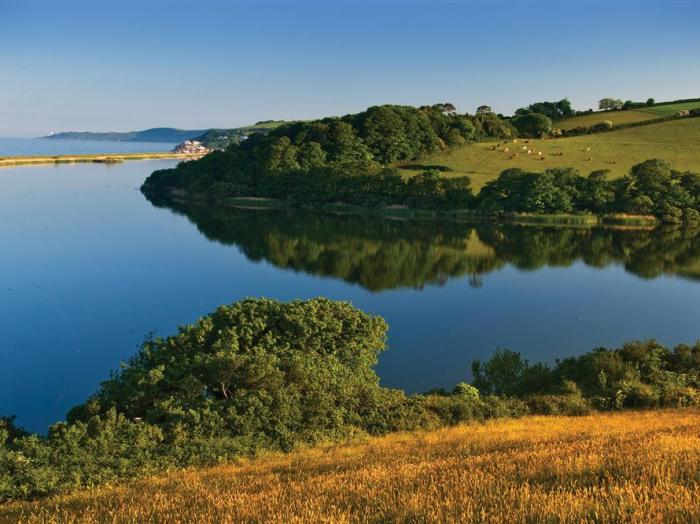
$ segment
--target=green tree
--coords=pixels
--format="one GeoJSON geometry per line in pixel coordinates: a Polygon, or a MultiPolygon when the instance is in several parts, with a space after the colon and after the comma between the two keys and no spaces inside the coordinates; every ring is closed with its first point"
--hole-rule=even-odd
{"type": "Polygon", "coordinates": [[[539,138],[551,132],[552,126],[552,121],[549,117],[533,112],[528,112],[530,113],[519,114],[513,117],[511,121],[518,131],[521,136],[539,138]]]}
{"type": "Polygon", "coordinates": [[[300,165],[298,160],[299,152],[299,148],[292,144],[290,138],[286,136],[282,136],[274,141],[269,151],[265,164],[266,170],[272,172],[279,172],[294,171],[300,169],[300,165]]]}
{"type": "Polygon", "coordinates": [[[610,110],[620,110],[623,106],[623,102],[618,99],[608,98],[604,98],[599,101],[599,109],[607,111],[610,110]]]}
{"type": "Polygon", "coordinates": [[[311,141],[303,144],[299,156],[299,162],[301,169],[308,171],[311,169],[323,167],[326,162],[326,153],[322,148],[320,143],[311,141]]]}
{"type": "Polygon", "coordinates": [[[169,434],[182,428],[197,432],[207,424],[222,435],[260,439],[273,445],[285,447],[297,440],[307,440],[328,432],[339,431],[347,425],[360,424],[365,400],[376,393],[378,381],[373,369],[379,353],[385,349],[386,324],[381,318],[368,315],[345,303],[319,299],[282,303],[265,299],[248,299],[216,310],[193,325],[183,327],[176,336],[148,341],[123,370],[102,385],[97,394],[84,405],[73,410],[68,419],[73,421],[114,408],[130,418],[136,417],[163,428],[169,434]]]}
{"type": "Polygon", "coordinates": [[[477,360],[472,363],[472,373],[474,377],[474,386],[477,387],[482,394],[491,394],[509,396],[515,395],[519,392],[520,384],[528,367],[527,361],[523,359],[519,353],[505,349],[501,350],[497,350],[487,362],[483,363],[477,360]]]}

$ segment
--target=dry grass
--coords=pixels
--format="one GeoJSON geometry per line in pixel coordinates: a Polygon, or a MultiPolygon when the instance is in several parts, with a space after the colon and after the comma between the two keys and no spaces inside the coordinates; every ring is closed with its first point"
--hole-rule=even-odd
{"type": "Polygon", "coordinates": [[[603,414],[577,418],[537,417],[470,425],[424,433],[394,435],[351,445],[331,447],[262,458],[235,465],[173,473],[168,476],[140,481],[124,487],[106,488],[30,503],[11,504],[0,509],[0,522],[18,522],[424,522],[700,522],[700,412],[696,410],[603,414]]]}

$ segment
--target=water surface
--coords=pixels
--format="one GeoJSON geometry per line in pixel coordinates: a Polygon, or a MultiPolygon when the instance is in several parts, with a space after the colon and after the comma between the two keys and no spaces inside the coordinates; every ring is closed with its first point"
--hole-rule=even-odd
{"type": "Polygon", "coordinates": [[[499,346],[521,351],[529,360],[549,360],[637,338],[655,337],[668,345],[700,339],[700,232],[674,231],[664,233],[391,221],[365,217],[331,217],[312,213],[246,211],[148,202],[137,189],[150,171],[174,165],[172,161],[136,161],[110,166],[88,164],[0,168],[0,414],[16,414],[20,424],[40,432],[88,396],[119,362],[133,354],[147,332],[167,335],[219,305],[250,296],[266,296],[284,300],[322,296],[345,300],[388,319],[390,349],[382,355],[378,369],[383,384],[413,392],[451,386],[468,378],[471,360],[487,358],[499,346]]]}
{"type": "Polygon", "coordinates": [[[170,143],[137,142],[117,141],[100,141],[65,139],[23,138],[16,138],[0,137],[0,156],[41,156],[89,154],[116,153],[165,152],[172,150],[176,144],[170,143]]]}

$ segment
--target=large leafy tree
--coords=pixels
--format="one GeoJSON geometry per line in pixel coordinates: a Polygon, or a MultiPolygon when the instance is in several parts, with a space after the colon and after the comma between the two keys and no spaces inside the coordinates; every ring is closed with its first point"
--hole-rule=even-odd
{"type": "Polygon", "coordinates": [[[380,318],[365,314],[349,304],[320,299],[283,303],[266,299],[249,299],[219,308],[193,325],[182,327],[176,336],[148,341],[120,372],[103,384],[97,394],[85,404],[74,409],[68,417],[72,422],[114,409],[130,418],[137,418],[164,428],[166,432],[177,432],[179,427],[198,432],[204,428],[231,436],[256,438],[284,446],[297,440],[313,438],[313,434],[325,434],[361,422],[361,414],[378,390],[378,379],[373,369],[379,353],[385,349],[386,323],[380,318]]]}
{"type": "Polygon", "coordinates": [[[610,98],[604,98],[599,101],[599,109],[607,111],[610,110],[618,110],[622,108],[624,104],[622,100],[618,99],[610,98]]]}
{"type": "Polygon", "coordinates": [[[552,120],[545,115],[533,112],[516,114],[511,121],[521,135],[527,137],[536,137],[538,138],[549,133],[552,128],[552,120]]]}

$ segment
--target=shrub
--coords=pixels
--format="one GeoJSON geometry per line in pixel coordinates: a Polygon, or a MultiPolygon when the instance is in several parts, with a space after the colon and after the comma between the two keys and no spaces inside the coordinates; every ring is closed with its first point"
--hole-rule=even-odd
{"type": "Polygon", "coordinates": [[[531,413],[545,415],[565,415],[576,416],[585,415],[591,413],[593,409],[589,401],[585,399],[579,394],[537,394],[526,397],[525,401],[531,413]]]}

